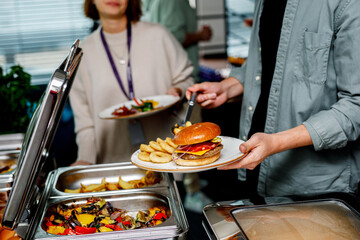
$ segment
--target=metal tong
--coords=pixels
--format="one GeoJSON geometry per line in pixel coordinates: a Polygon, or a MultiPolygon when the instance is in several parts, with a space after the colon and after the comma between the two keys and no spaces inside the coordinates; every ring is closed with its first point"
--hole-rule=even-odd
{"type": "MultiPolygon", "coordinates": [[[[190,99],[188,101],[188,105],[185,116],[184,120],[181,124],[180,126],[185,126],[186,122],[190,120],[191,115],[195,104],[196,102],[197,92],[193,92],[191,95],[190,99]]],[[[173,126],[171,129],[171,133],[175,135],[174,130],[177,126],[173,126]]]]}

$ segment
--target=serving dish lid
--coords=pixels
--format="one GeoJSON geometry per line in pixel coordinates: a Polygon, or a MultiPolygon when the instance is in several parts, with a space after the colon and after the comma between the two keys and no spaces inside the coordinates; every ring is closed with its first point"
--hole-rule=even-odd
{"type": "Polygon", "coordinates": [[[2,225],[8,228],[13,229],[17,227],[26,208],[29,204],[34,194],[39,188],[37,185],[37,181],[45,161],[48,156],[52,141],[54,136],[73,81],[82,56],[82,50],[79,46],[79,40],[76,40],[72,46],[69,53],[60,66],[55,71],[50,80],[46,90],[42,96],[34,113],[33,114],[25,135],[18,160],[18,166],[14,176],[14,180],[7,205],[3,216],[2,225]]]}

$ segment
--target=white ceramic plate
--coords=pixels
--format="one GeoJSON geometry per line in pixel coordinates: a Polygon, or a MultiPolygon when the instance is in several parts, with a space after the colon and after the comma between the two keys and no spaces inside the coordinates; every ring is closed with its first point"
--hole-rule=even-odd
{"type": "Polygon", "coordinates": [[[240,139],[224,136],[220,136],[222,139],[223,148],[221,152],[220,156],[218,160],[210,164],[201,166],[195,166],[191,167],[183,166],[176,165],[174,161],[167,163],[162,164],[158,163],[146,162],[139,159],[138,156],[140,150],[138,150],[132,155],[131,160],[133,164],[140,168],[160,172],[176,172],[180,173],[193,172],[198,172],[216,168],[225,165],[229,164],[241,159],[245,156],[239,149],[240,144],[244,142],[240,139]]]}
{"type": "Polygon", "coordinates": [[[159,103],[153,110],[145,112],[140,112],[133,114],[125,116],[118,116],[111,114],[115,111],[114,110],[120,108],[118,107],[126,106],[129,110],[131,107],[131,105],[136,105],[135,101],[130,101],[121,103],[108,108],[103,111],[99,114],[99,117],[103,119],[127,119],[138,118],[148,116],[157,113],[166,109],[170,107],[180,100],[180,97],[175,96],[171,95],[158,95],[156,96],[152,96],[141,98],[143,100],[153,100],[159,102],[159,103]]]}

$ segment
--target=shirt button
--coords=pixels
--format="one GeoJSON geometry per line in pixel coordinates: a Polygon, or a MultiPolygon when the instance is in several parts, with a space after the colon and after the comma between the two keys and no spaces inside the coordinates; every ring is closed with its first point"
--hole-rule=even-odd
{"type": "Polygon", "coordinates": [[[260,76],[256,76],[255,80],[258,81],[262,78],[260,76]]]}
{"type": "Polygon", "coordinates": [[[248,139],[246,138],[248,137],[244,136],[241,138],[246,141],[248,139]]]}
{"type": "Polygon", "coordinates": [[[261,52],[261,47],[259,47],[259,52],[261,52]]]}
{"type": "Polygon", "coordinates": [[[250,105],[248,108],[249,111],[252,111],[253,109],[252,105],[251,107],[250,105]]]}

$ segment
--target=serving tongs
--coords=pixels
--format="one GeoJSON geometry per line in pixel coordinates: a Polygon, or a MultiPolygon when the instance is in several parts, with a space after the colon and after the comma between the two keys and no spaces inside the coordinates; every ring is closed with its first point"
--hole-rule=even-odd
{"type": "MultiPolygon", "coordinates": [[[[194,106],[196,102],[197,92],[194,92],[190,94],[192,95],[188,101],[188,105],[184,120],[181,124],[180,126],[185,126],[186,122],[188,122],[190,119],[194,106]]],[[[174,136],[175,135],[174,130],[179,127],[177,124],[171,127],[171,132],[174,136]]]]}

